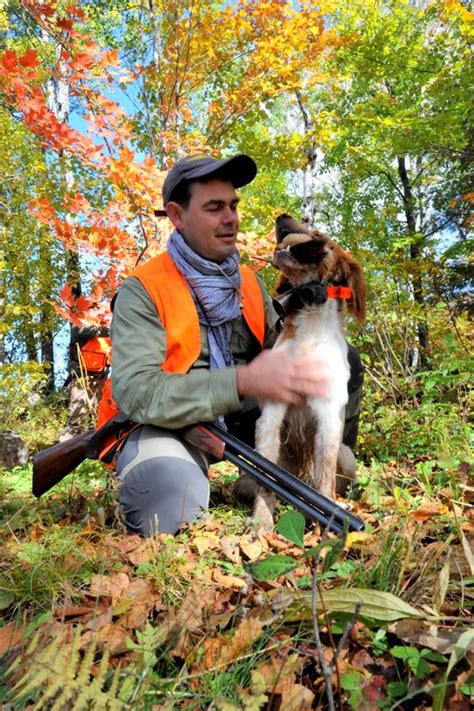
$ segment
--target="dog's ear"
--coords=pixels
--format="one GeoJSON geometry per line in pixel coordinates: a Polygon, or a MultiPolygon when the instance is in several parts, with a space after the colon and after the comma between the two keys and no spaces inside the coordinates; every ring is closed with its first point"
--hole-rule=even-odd
{"type": "Polygon", "coordinates": [[[366,295],[367,291],[363,271],[359,263],[349,253],[344,253],[342,259],[343,263],[342,266],[343,272],[347,279],[348,286],[350,286],[352,291],[352,298],[347,302],[349,312],[360,324],[365,320],[366,312],[366,295]]]}

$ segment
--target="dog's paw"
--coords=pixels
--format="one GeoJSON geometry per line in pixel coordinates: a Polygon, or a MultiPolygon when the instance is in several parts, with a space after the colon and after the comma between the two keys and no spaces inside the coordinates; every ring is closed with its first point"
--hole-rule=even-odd
{"type": "Polygon", "coordinates": [[[266,501],[260,498],[255,501],[255,502],[252,520],[255,529],[266,533],[272,531],[274,526],[272,507],[269,507],[266,501]]]}
{"type": "Polygon", "coordinates": [[[273,517],[271,514],[267,517],[253,516],[252,521],[252,525],[256,532],[269,533],[273,530],[274,524],[273,517]]]}

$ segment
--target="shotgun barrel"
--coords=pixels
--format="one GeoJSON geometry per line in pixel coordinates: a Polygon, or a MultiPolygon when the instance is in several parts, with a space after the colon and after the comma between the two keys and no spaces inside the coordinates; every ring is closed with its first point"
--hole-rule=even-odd
{"type": "Polygon", "coordinates": [[[300,480],[295,476],[278,465],[271,462],[246,444],[242,442],[218,425],[207,423],[206,428],[225,443],[226,447],[224,456],[228,458],[231,453],[238,458],[237,465],[244,469],[248,474],[257,478],[249,469],[241,464],[246,460],[252,464],[254,469],[263,471],[266,483],[261,481],[263,485],[273,489],[280,496],[285,499],[283,492],[292,496],[292,502],[286,497],[287,501],[305,513],[299,504],[310,505],[314,511],[318,512],[319,516],[311,515],[322,524],[331,523],[331,528],[338,533],[347,521],[348,531],[361,531],[364,527],[363,521],[300,480]],[[279,485],[280,495],[274,487],[275,483],[279,485]]]}

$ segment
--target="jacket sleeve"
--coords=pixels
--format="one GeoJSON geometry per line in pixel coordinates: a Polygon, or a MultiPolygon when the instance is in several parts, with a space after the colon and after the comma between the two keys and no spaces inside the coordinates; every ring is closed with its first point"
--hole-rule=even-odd
{"type": "Polygon", "coordinates": [[[160,369],[166,355],[166,333],[150,297],[137,279],[129,278],[123,284],[116,298],[111,329],[113,347],[112,356],[112,390],[114,399],[121,410],[135,422],[174,429],[198,422],[212,421],[219,417],[241,409],[241,401],[237,391],[235,367],[211,371],[204,364],[199,368],[199,361],[187,374],[170,374],[160,369]]]}

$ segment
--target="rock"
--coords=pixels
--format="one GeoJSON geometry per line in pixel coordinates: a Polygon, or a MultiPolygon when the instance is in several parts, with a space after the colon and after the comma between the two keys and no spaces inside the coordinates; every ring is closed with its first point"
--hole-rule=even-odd
{"type": "Polygon", "coordinates": [[[10,431],[0,432],[0,465],[8,469],[10,469],[16,466],[22,466],[27,463],[29,454],[26,446],[20,436],[14,432],[10,431]]]}

